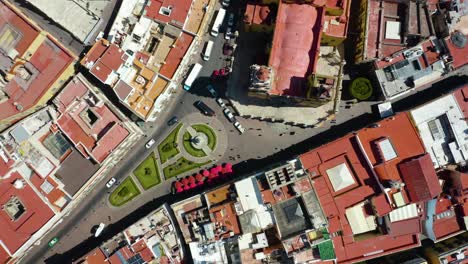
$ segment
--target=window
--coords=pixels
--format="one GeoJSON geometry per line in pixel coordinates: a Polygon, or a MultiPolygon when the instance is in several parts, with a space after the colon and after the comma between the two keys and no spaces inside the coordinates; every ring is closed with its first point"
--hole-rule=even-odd
{"type": "Polygon", "coordinates": [[[8,25],[6,25],[1,29],[0,30],[0,49],[4,50],[7,53],[9,53],[11,49],[15,48],[16,44],[20,41],[21,37],[22,37],[20,33],[14,30],[15,29],[8,25]]]}
{"type": "Polygon", "coordinates": [[[397,157],[398,156],[389,138],[385,138],[385,139],[380,141],[377,143],[380,150],[381,154],[383,157],[384,161],[388,161],[393,159],[397,157]]]}

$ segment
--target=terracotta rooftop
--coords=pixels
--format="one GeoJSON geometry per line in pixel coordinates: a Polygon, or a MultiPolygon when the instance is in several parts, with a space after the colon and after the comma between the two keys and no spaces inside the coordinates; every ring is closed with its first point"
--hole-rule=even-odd
{"type": "Polygon", "coordinates": [[[391,118],[380,121],[376,127],[362,129],[357,134],[365,152],[381,182],[392,180],[401,180],[401,175],[399,171],[398,164],[410,158],[416,157],[425,153],[424,147],[415,129],[406,113],[400,113],[391,118]]]}
{"type": "Polygon", "coordinates": [[[0,239],[2,243],[12,254],[16,251],[36,232],[53,217],[54,213],[36,194],[28,184],[25,184],[23,189],[16,189],[13,185],[14,180],[24,180],[17,172],[14,172],[8,180],[1,181],[0,186],[0,204],[3,206],[14,197],[16,197],[24,207],[25,211],[20,215],[18,217],[16,221],[13,221],[4,209],[0,211],[0,224],[2,227],[2,232],[0,232],[0,239]]]}
{"type": "Polygon", "coordinates": [[[232,187],[229,185],[225,185],[223,186],[218,188],[214,190],[207,193],[206,194],[205,196],[208,202],[212,205],[218,204],[229,199],[229,189],[232,187]]]}
{"type": "Polygon", "coordinates": [[[78,261],[72,263],[77,263],[96,264],[101,264],[105,263],[106,257],[99,247],[96,248],[78,261]],[[85,262],[80,262],[83,261],[85,262]]]}
{"type": "Polygon", "coordinates": [[[410,199],[414,202],[418,202],[425,201],[429,200],[439,195],[442,191],[438,178],[434,169],[433,164],[431,158],[429,154],[424,155],[399,164],[398,168],[406,185],[410,199]]]}
{"type": "MultiPolygon", "coordinates": [[[[13,32],[18,31],[17,41],[16,45],[10,47],[6,53],[10,52],[13,48],[19,53],[18,56],[22,56],[25,51],[29,49],[33,50],[37,46],[37,50],[32,54],[23,66],[32,74],[27,81],[22,78],[16,72],[18,65],[10,71],[16,76],[9,81],[3,90],[9,99],[0,104],[0,120],[12,117],[26,111],[35,106],[51,87],[54,82],[57,81],[66,68],[74,61],[74,57],[59,44],[51,38],[47,36],[43,41],[33,42],[39,35],[40,30],[28,22],[23,16],[12,9],[2,1],[0,1],[0,28],[4,28],[6,24],[13,32]]],[[[8,60],[11,60],[4,55],[0,55],[8,60]]],[[[3,33],[10,34],[8,31],[3,33]]]]}
{"type": "Polygon", "coordinates": [[[439,198],[437,201],[434,221],[433,226],[434,235],[437,240],[440,240],[450,236],[464,230],[463,225],[460,223],[452,203],[449,199],[445,198],[439,198]]]}
{"type": "MultiPolygon", "coordinates": [[[[462,47],[455,45],[453,37],[453,34],[445,39],[448,49],[453,59],[453,63],[452,66],[456,69],[466,64],[468,64],[468,43],[467,43],[462,47]]],[[[468,38],[468,35],[464,35],[465,38],[468,38]]]]}
{"type": "Polygon", "coordinates": [[[260,5],[249,3],[248,3],[246,7],[246,10],[244,16],[244,22],[248,24],[267,24],[271,23],[270,18],[271,11],[268,5],[260,5]]]}
{"type": "MultiPolygon", "coordinates": [[[[418,233],[421,229],[418,218],[408,222],[404,229],[400,228],[388,234],[378,233],[356,239],[347,216],[346,210],[372,198],[377,213],[385,214],[389,212],[388,203],[383,196],[371,197],[381,192],[371,172],[372,168],[366,163],[367,157],[373,167],[381,166],[382,170],[375,169],[380,180],[391,179],[400,179],[397,164],[401,161],[424,153],[423,147],[406,113],[401,113],[391,118],[381,121],[375,127],[362,129],[353,135],[348,135],[300,156],[301,162],[310,173],[316,193],[324,212],[329,222],[329,230],[331,234],[342,231],[332,238],[338,262],[356,262],[416,247],[420,245],[418,233]],[[395,157],[386,152],[384,156],[376,147],[384,136],[391,139],[391,145],[399,156],[395,157]],[[334,174],[340,170],[340,178],[334,180],[334,174]],[[385,161],[381,157],[392,157],[393,159],[385,161]],[[389,239],[393,243],[388,243],[389,239]]],[[[385,151],[389,151],[389,144],[385,144],[385,151]]],[[[403,223],[394,222],[397,226],[403,223]]]]}
{"type": "Polygon", "coordinates": [[[223,227],[227,230],[224,232],[215,232],[215,235],[219,237],[231,237],[230,231],[236,235],[240,233],[240,228],[238,219],[236,213],[234,209],[234,202],[225,203],[225,204],[210,208],[209,212],[211,216],[213,224],[215,224],[215,228],[219,228],[223,227]]]}
{"type": "Polygon", "coordinates": [[[129,131],[124,127],[122,122],[116,114],[100,99],[94,94],[80,78],[75,77],[62,91],[54,100],[60,115],[57,121],[65,135],[76,145],[82,147],[81,151],[85,151],[84,155],[90,155],[99,163],[103,162],[108,155],[129,135],[129,131]],[[90,103],[90,101],[95,101],[95,103],[90,103]]]}
{"type": "MultiPolygon", "coordinates": [[[[125,61],[127,56],[117,45],[109,43],[106,39],[101,39],[95,43],[88,52],[83,58],[80,62],[80,64],[89,69],[90,72],[99,80],[105,84],[109,76],[112,72],[116,72],[119,68],[125,61]]],[[[108,83],[112,86],[113,84],[108,83]]]]}
{"type": "Polygon", "coordinates": [[[14,47],[15,50],[18,51],[18,55],[22,56],[24,53],[30,46],[34,40],[39,34],[41,30],[26,19],[14,9],[7,5],[2,1],[0,1],[0,28],[4,29],[5,25],[6,25],[16,32],[20,34],[18,37],[18,41],[14,47]]]}
{"type": "Polygon", "coordinates": [[[271,93],[277,95],[284,95],[301,97],[305,96],[305,86],[307,76],[314,70],[318,57],[323,22],[325,10],[323,7],[316,7],[306,4],[290,4],[280,1],[276,20],[276,24],[269,61],[269,66],[274,68],[276,75],[276,79],[272,87],[271,93]]]}
{"type": "Polygon", "coordinates": [[[148,6],[146,6],[145,11],[146,11],[145,16],[160,22],[169,23],[177,26],[181,28],[184,26],[187,17],[191,8],[192,0],[151,0],[148,6]]]}
{"type": "Polygon", "coordinates": [[[465,119],[467,119],[468,117],[468,85],[466,85],[454,92],[454,95],[456,99],[458,104],[464,115],[465,119]]]}
{"type": "Polygon", "coordinates": [[[159,73],[168,79],[172,79],[175,73],[187,51],[191,44],[194,38],[193,36],[187,33],[183,32],[181,36],[176,40],[175,47],[171,49],[166,59],[165,58],[165,63],[161,68],[159,73]]]}

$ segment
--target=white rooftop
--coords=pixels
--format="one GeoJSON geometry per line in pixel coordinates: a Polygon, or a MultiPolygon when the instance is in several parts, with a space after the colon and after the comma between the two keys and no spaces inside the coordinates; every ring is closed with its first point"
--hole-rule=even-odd
{"type": "Polygon", "coordinates": [[[98,24],[99,18],[96,14],[94,14],[83,5],[76,2],[77,1],[63,0],[56,0],[52,1],[48,0],[29,0],[27,1],[40,10],[53,20],[70,32],[78,39],[84,43],[88,36],[98,24]]]}
{"type": "Polygon", "coordinates": [[[190,242],[189,245],[190,251],[192,256],[192,260],[194,264],[208,263],[228,263],[226,254],[224,244],[219,241],[206,245],[201,245],[197,242],[190,242]]]}
{"type": "Polygon", "coordinates": [[[354,178],[353,177],[346,164],[344,163],[343,163],[327,170],[326,171],[327,174],[335,192],[339,191],[354,184],[355,182],[354,178]]]}
{"type": "Polygon", "coordinates": [[[364,213],[364,202],[362,202],[352,207],[346,209],[346,217],[351,227],[353,234],[355,235],[368,232],[376,229],[377,227],[375,220],[375,216],[371,215],[367,216],[364,213]]]}
{"type": "Polygon", "coordinates": [[[378,142],[379,147],[382,153],[384,160],[387,161],[391,160],[397,157],[397,155],[390,140],[387,138],[383,140],[378,142]]]}
{"type": "Polygon", "coordinates": [[[260,192],[257,185],[255,177],[250,177],[243,180],[239,181],[235,183],[235,187],[238,195],[238,197],[242,206],[242,210],[245,212],[251,209],[256,209],[263,204],[260,197],[260,192]]]}
{"type": "Polygon", "coordinates": [[[465,162],[468,158],[468,126],[463,114],[454,96],[450,94],[417,108],[410,112],[413,120],[419,131],[420,136],[427,152],[429,153],[436,168],[440,167],[452,162],[459,163],[465,162]]]}
{"type": "Polygon", "coordinates": [[[389,217],[390,215],[390,220],[391,222],[395,222],[407,219],[413,218],[418,216],[417,210],[417,206],[414,202],[413,204],[410,204],[403,207],[401,207],[390,212],[389,217]]]}
{"type": "Polygon", "coordinates": [[[400,40],[400,22],[394,21],[387,21],[386,24],[385,34],[385,38],[388,39],[400,40]]]}

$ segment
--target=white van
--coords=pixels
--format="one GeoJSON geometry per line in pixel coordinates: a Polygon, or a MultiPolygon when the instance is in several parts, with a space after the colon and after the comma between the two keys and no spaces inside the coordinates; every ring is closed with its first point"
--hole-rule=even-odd
{"type": "Polygon", "coordinates": [[[203,60],[207,61],[211,58],[210,57],[214,43],[213,41],[209,40],[206,44],[204,52],[202,55],[203,60]]]}

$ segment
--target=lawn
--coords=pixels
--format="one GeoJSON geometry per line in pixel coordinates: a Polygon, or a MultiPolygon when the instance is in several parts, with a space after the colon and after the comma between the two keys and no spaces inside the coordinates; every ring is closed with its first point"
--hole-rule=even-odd
{"type": "Polygon", "coordinates": [[[212,161],[208,161],[203,163],[197,163],[188,160],[183,157],[181,157],[174,163],[169,165],[163,169],[164,174],[166,179],[168,179],[176,176],[196,168],[199,168],[211,162],[212,161]]]}
{"type": "Polygon", "coordinates": [[[187,132],[186,132],[183,137],[183,144],[186,151],[191,155],[195,157],[205,157],[206,155],[203,150],[194,148],[191,143],[190,140],[191,137],[189,133],[187,132]]]}
{"type": "Polygon", "coordinates": [[[131,177],[127,177],[111,194],[109,198],[110,202],[113,206],[120,206],[131,200],[140,194],[140,191],[131,177]]]}
{"type": "Polygon", "coordinates": [[[210,149],[214,150],[216,143],[217,140],[215,132],[214,133],[213,129],[206,125],[202,124],[197,124],[192,126],[197,132],[200,132],[206,134],[208,137],[208,145],[210,149]]]}
{"type": "Polygon", "coordinates": [[[157,164],[154,154],[152,153],[137,167],[133,173],[137,178],[140,183],[145,190],[146,190],[160,183],[161,181],[157,164]]]}
{"type": "Polygon", "coordinates": [[[179,131],[183,124],[179,124],[161,143],[158,147],[158,150],[160,158],[161,164],[163,164],[169,159],[173,157],[179,153],[178,147],[177,144],[177,136],[179,131]]]}

